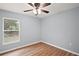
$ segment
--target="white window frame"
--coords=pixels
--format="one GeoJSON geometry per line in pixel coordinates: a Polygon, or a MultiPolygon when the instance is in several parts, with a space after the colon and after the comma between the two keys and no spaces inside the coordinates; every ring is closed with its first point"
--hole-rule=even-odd
{"type": "Polygon", "coordinates": [[[5,45],[11,44],[15,43],[20,42],[20,23],[19,19],[12,18],[4,17],[2,19],[3,24],[2,24],[3,36],[2,44],[5,45]],[[18,20],[19,24],[19,30],[4,30],[4,20],[7,19],[18,20]],[[19,39],[15,41],[10,42],[6,42],[5,44],[4,39],[4,32],[6,31],[18,31],[19,32],[18,36],[19,34],[19,39]]]}

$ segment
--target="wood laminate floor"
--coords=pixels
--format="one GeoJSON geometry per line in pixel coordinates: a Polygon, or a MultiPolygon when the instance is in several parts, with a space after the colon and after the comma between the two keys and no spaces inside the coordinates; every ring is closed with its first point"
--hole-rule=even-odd
{"type": "Polygon", "coordinates": [[[8,52],[1,55],[2,56],[76,56],[76,55],[63,50],[57,48],[44,43],[41,42],[39,43],[22,48],[18,49],[17,49],[13,51],[8,52]]]}

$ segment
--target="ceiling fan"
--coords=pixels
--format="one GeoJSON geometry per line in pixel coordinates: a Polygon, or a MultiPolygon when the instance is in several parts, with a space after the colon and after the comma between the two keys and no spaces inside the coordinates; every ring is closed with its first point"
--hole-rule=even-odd
{"type": "Polygon", "coordinates": [[[41,3],[28,3],[28,6],[29,4],[32,8],[33,6],[33,9],[26,10],[23,12],[26,12],[33,11],[33,12],[36,16],[42,12],[47,13],[48,13],[50,12],[41,8],[43,8],[48,6],[52,4],[50,3],[43,3],[41,6],[41,3]]]}

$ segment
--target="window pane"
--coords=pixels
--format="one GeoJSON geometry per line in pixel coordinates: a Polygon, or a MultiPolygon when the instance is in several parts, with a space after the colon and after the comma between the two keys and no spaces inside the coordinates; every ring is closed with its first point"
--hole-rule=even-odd
{"type": "Polygon", "coordinates": [[[8,19],[4,19],[4,30],[19,30],[19,26],[18,23],[20,23],[16,20],[8,19]]]}
{"type": "Polygon", "coordinates": [[[18,41],[19,37],[19,32],[17,31],[4,31],[4,43],[9,43],[18,41]]]}

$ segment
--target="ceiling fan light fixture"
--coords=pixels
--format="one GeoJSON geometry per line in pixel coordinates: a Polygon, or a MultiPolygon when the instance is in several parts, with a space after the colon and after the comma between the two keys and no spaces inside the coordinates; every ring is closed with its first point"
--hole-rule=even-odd
{"type": "Polygon", "coordinates": [[[36,15],[41,14],[41,10],[39,9],[33,9],[33,13],[36,15]]]}
{"type": "Polygon", "coordinates": [[[38,14],[41,14],[41,9],[38,9],[38,14]]]}
{"type": "Polygon", "coordinates": [[[37,10],[35,9],[33,9],[33,13],[36,14],[37,14],[37,10]]]}

